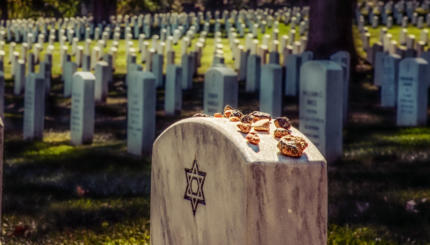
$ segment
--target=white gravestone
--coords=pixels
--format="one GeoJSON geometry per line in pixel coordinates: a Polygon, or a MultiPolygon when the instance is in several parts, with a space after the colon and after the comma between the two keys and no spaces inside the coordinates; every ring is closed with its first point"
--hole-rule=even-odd
{"type": "Polygon", "coordinates": [[[96,77],[95,84],[95,90],[94,88],[95,96],[95,101],[98,102],[105,102],[108,94],[108,84],[110,77],[110,68],[107,63],[108,62],[103,61],[97,62],[95,68],[95,79],[96,77]]]}
{"type": "Polygon", "coordinates": [[[204,92],[204,113],[209,114],[223,111],[225,105],[229,105],[233,107],[237,107],[238,103],[238,84],[237,75],[232,69],[219,65],[212,67],[205,73],[204,92]]]}
{"type": "Polygon", "coordinates": [[[326,158],[329,163],[342,156],[343,150],[342,151],[343,139],[342,133],[343,127],[343,119],[342,115],[343,109],[343,73],[342,69],[337,63],[330,61],[310,61],[303,65],[301,69],[299,108],[300,131],[310,138],[310,139],[326,158]]]}
{"type": "Polygon", "coordinates": [[[155,137],[156,98],[156,87],[154,75],[150,72],[135,71],[131,75],[129,82],[127,95],[128,99],[127,134],[127,149],[129,153],[139,156],[143,153],[149,153],[152,149],[152,144],[155,137]]]}
{"type": "Polygon", "coordinates": [[[275,117],[278,117],[282,115],[282,97],[283,99],[282,90],[282,66],[275,64],[267,64],[263,66],[262,65],[261,81],[265,81],[260,88],[260,111],[268,113],[275,117]]]}
{"type": "Polygon", "coordinates": [[[72,92],[73,88],[74,77],[73,77],[77,70],[77,64],[73,62],[69,61],[68,60],[65,64],[64,69],[64,89],[63,93],[64,97],[70,97],[72,92]]]}
{"type": "Polygon", "coordinates": [[[15,95],[19,95],[23,92],[25,85],[25,80],[26,82],[25,75],[25,62],[22,60],[18,60],[18,62],[16,63],[14,79],[14,93],[15,95]]]}
{"type": "Polygon", "coordinates": [[[381,86],[382,81],[383,77],[383,60],[386,55],[387,54],[381,51],[377,51],[375,55],[374,68],[374,85],[379,86],[381,86]]]}
{"type": "MultiPolygon", "coordinates": [[[[327,164],[320,152],[296,129],[292,128],[293,135],[304,137],[309,144],[301,158],[291,158],[280,155],[276,146],[278,142],[271,134],[261,134],[259,147],[248,144],[243,133],[238,132],[236,124],[224,118],[189,118],[176,123],[163,132],[155,141],[152,155],[151,202],[151,245],[171,244],[204,245],[233,244],[249,245],[322,244],[327,244],[327,220],[328,216],[327,205],[327,164]]],[[[271,132],[275,128],[272,122],[271,132]]]]}
{"type": "Polygon", "coordinates": [[[290,96],[296,96],[297,94],[299,82],[299,78],[301,63],[301,56],[300,56],[292,54],[285,57],[285,61],[284,63],[286,67],[285,72],[286,70],[285,81],[285,95],[290,96]]]}
{"type": "Polygon", "coordinates": [[[397,100],[397,85],[399,70],[399,63],[401,59],[399,55],[388,55],[384,57],[383,64],[383,77],[381,87],[381,107],[395,107],[397,100]]]}
{"type": "Polygon", "coordinates": [[[95,78],[93,74],[89,72],[76,72],[73,76],[73,85],[71,111],[71,117],[70,121],[71,125],[71,143],[74,145],[79,145],[83,144],[92,143],[94,131],[95,114],[94,91],[95,78]]]}
{"type": "Polygon", "coordinates": [[[182,68],[173,64],[167,66],[166,78],[165,101],[165,111],[166,115],[173,115],[178,112],[180,113],[182,108],[182,86],[181,88],[182,83],[181,78],[182,80],[182,68]]]}
{"type": "Polygon", "coordinates": [[[430,76],[427,62],[421,58],[406,58],[400,62],[399,67],[398,89],[397,108],[397,126],[413,126],[426,125],[427,120],[428,90],[428,79],[430,76]]]}
{"type": "Polygon", "coordinates": [[[42,139],[43,137],[44,122],[45,110],[45,82],[43,78],[34,73],[31,73],[26,81],[26,88],[24,98],[24,111],[23,132],[23,136],[24,140],[42,139]]]}
{"type": "Polygon", "coordinates": [[[344,81],[343,88],[344,88],[343,95],[343,122],[347,123],[348,113],[349,89],[350,71],[350,56],[348,52],[346,51],[338,51],[330,57],[331,60],[337,63],[342,67],[343,71],[343,83],[344,81]]]}

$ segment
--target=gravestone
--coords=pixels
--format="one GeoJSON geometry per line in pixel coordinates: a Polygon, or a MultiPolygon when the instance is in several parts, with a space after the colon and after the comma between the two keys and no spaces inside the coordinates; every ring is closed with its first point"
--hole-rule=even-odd
{"type": "Polygon", "coordinates": [[[386,55],[386,53],[382,52],[377,52],[375,56],[374,65],[373,63],[374,69],[374,85],[379,86],[381,86],[383,77],[382,78],[383,72],[383,62],[384,58],[386,55]]]}
{"type": "Polygon", "coordinates": [[[86,72],[90,72],[91,70],[91,56],[87,55],[84,54],[83,56],[82,67],[82,71],[86,72]]]}
{"type": "Polygon", "coordinates": [[[180,113],[182,108],[182,68],[173,64],[167,65],[166,78],[165,101],[165,111],[166,115],[173,115],[178,112],[180,113]]]}
{"type": "Polygon", "coordinates": [[[285,82],[285,95],[290,96],[296,96],[297,94],[298,89],[299,85],[299,78],[301,63],[301,56],[293,54],[286,56],[285,59],[284,63],[286,67],[285,82]]]}
{"type": "Polygon", "coordinates": [[[155,135],[156,100],[156,87],[154,75],[150,72],[134,71],[131,75],[129,82],[127,93],[128,102],[127,130],[127,151],[131,154],[140,156],[144,153],[150,153],[152,149],[152,145],[155,135]]]}
{"type": "Polygon", "coordinates": [[[429,73],[428,64],[423,58],[406,58],[399,63],[398,95],[397,102],[397,126],[413,126],[426,125],[427,120],[428,90],[429,82],[428,84],[429,73]]]}
{"type": "Polygon", "coordinates": [[[73,81],[71,111],[71,117],[70,121],[71,125],[71,143],[74,145],[88,144],[92,143],[93,136],[94,132],[95,114],[94,91],[95,78],[93,74],[89,72],[76,72],[73,76],[73,81]]]}
{"type": "Polygon", "coordinates": [[[205,74],[204,89],[204,113],[211,115],[217,112],[222,112],[225,106],[229,105],[236,108],[238,104],[238,84],[237,75],[232,69],[219,65],[211,67],[205,74]]]}
{"type": "Polygon", "coordinates": [[[70,97],[73,89],[74,75],[76,73],[77,69],[77,64],[73,62],[69,61],[68,60],[65,64],[64,69],[64,89],[63,93],[64,97],[70,97]]]}
{"type": "Polygon", "coordinates": [[[159,53],[153,54],[151,66],[152,64],[152,69],[151,69],[155,77],[156,84],[157,88],[161,88],[164,87],[163,67],[164,63],[164,55],[159,53]]]}
{"type": "Polygon", "coordinates": [[[379,43],[374,43],[372,47],[370,47],[367,51],[367,59],[369,63],[373,64],[375,63],[375,59],[376,53],[381,52],[383,52],[383,46],[379,43]]]}
{"type": "Polygon", "coordinates": [[[343,122],[346,123],[348,116],[348,111],[349,91],[350,70],[350,56],[348,52],[346,51],[338,51],[330,57],[330,61],[331,60],[337,63],[342,67],[343,71],[343,90],[344,88],[343,95],[343,122]]]}
{"type": "Polygon", "coordinates": [[[25,85],[25,80],[26,82],[25,75],[25,64],[23,60],[18,60],[16,64],[15,70],[14,81],[14,93],[15,95],[19,95],[23,92],[25,85]]]}
{"type": "Polygon", "coordinates": [[[241,46],[240,46],[239,62],[238,77],[239,81],[244,81],[246,80],[247,72],[247,65],[249,53],[250,52],[246,50],[241,46]]]}
{"type": "MultiPolygon", "coordinates": [[[[151,245],[169,244],[206,245],[231,244],[256,245],[267,244],[274,245],[297,244],[327,244],[327,164],[315,146],[297,130],[292,127],[292,134],[305,138],[309,145],[301,158],[291,158],[280,155],[276,147],[277,141],[272,134],[260,134],[260,146],[252,146],[244,139],[245,135],[237,131],[236,124],[224,118],[190,118],[178,122],[171,126],[160,135],[155,142],[152,158],[151,198],[151,245]]],[[[271,130],[275,129],[272,123],[271,130]]]]}
{"type": "Polygon", "coordinates": [[[264,85],[261,86],[260,91],[260,111],[265,112],[270,114],[274,117],[278,117],[282,115],[282,68],[280,65],[272,64],[267,64],[262,67],[261,81],[264,81],[264,85]]]}
{"type": "Polygon", "coordinates": [[[94,88],[95,96],[95,102],[105,102],[108,94],[108,86],[109,80],[111,75],[110,68],[107,62],[103,61],[97,62],[95,68],[95,90],[94,88]]]}
{"type": "Polygon", "coordinates": [[[395,107],[397,99],[397,85],[399,70],[399,64],[401,57],[397,55],[388,55],[384,57],[383,64],[383,75],[381,87],[381,107],[395,107]]]}
{"type": "Polygon", "coordinates": [[[45,82],[43,78],[32,72],[26,80],[26,86],[24,98],[24,108],[23,131],[23,136],[24,140],[42,139],[43,137],[44,124],[45,108],[45,82]]]}
{"type": "Polygon", "coordinates": [[[343,124],[343,73],[342,69],[337,63],[330,61],[310,61],[302,66],[301,71],[300,88],[299,109],[300,131],[310,139],[326,158],[328,162],[332,162],[342,156],[343,151],[342,148],[343,140],[342,136],[343,124]]]}
{"type": "Polygon", "coordinates": [[[52,54],[46,53],[45,56],[44,61],[40,63],[39,68],[39,75],[45,78],[45,85],[46,93],[50,93],[49,92],[51,88],[51,84],[52,68],[52,54]]]}
{"type": "Polygon", "coordinates": [[[248,57],[247,61],[247,65],[246,72],[247,70],[246,81],[246,92],[256,92],[260,89],[260,85],[261,81],[260,82],[261,74],[261,63],[262,65],[261,57],[255,53],[251,52],[251,53],[248,57]]]}
{"type": "Polygon", "coordinates": [[[182,69],[182,89],[184,90],[188,90],[192,89],[192,84],[193,70],[193,66],[192,61],[193,63],[193,57],[190,55],[186,53],[184,54],[183,54],[181,59],[182,69]]]}

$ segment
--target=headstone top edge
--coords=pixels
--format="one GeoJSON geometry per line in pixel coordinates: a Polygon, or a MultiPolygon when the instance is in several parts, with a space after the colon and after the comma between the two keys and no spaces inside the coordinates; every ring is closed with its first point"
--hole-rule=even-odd
{"type": "Polygon", "coordinates": [[[74,76],[75,77],[76,76],[80,76],[82,79],[87,80],[95,80],[95,78],[94,74],[93,74],[90,72],[85,72],[82,71],[74,73],[73,77],[74,76]]]}
{"type": "Polygon", "coordinates": [[[237,127],[235,122],[230,122],[227,118],[199,117],[193,117],[178,121],[170,126],[160,134],[154,142],[154,150],[157,144],[162,141],[165,136],[169,134],[168,132],[178,127],[193,125],[199,127],[203,127],[207,130],[212,130],[221,134],[234,145],[235,145],[245,161],[250,164],[269,164],[273,163],[282,164],[313,164],[317,163],[322,165],[326,164],[326,160],[315,146],[311,142],[310,140],[297,129],[291,127],[292,133],[293,135],[302,137],[307,141],[309,145],[304,152],[304,155],[300,158],[287,157],[280,154],[277,146],[278,140],[274,138],[273,133],[275,126],[271,123],[270,133],[257,133],[260,137],[260,142],[259,146],[250,145],[245,139],[246,135],[238,131],[237,127]]]}
{"type": "Polygon", "coordinates": [[[329,60],[312,60],[307,62],[302,65],[302,69],[306,66],[318,66],[324,68],[328,70],[341,70],[342,72],[342,67],[336,62],[329,60]]]}
{"type": "Polygon", "coordinates": [[[216,71],[218,71],[224,74],[224,75],[235,76],[237,75],[235,71],[232,69],[228,67],[226,67],[222,65],[215,65],[217,66],[212,66],[211,68],[207,70],[207,72],[216,71]]]}

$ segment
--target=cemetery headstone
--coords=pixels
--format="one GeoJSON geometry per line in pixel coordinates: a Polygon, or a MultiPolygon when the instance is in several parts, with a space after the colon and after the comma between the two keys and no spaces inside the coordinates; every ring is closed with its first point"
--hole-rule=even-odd
{"type": "Polygon", "coordinates": [[[182,106],[182,68],[173,64],[167,65],[166,78],[165,103],[165,111],[166,115],[173,115],[178,112],[180,113],[182,106]]]}
{"type": "Polygon", "coordinates": [[[238,103],[238,85],[237,74],[231,69],[224,66],[219,65],[210,68],[205,74],[204,91],[204,113],[211,115],[217,112],[221,112],[227,104],[233,107],[237,107],[238,103]]]}
{"type": "Polygon", "coordinates": [[[71,117],[70,121],[71,125],[71,144],[76,145],[87,144],[92,143],[94,131],[95,115],[94,90],[95,78],[93,74],[89,72],[76,72],[73,76],[72,100],[71,107],[71,117]]]}
{"type": "Polygon", "coordinates": [[[397,108],[397,126],[414,126],[425,125],[427,121],[428,89],[429,84],[427,80],[430,76],[427,62],[421,58],[406,58],[400,62],[399,67],[398,89],[397,108]]]}
{"type": "Polygon", "coordinates": [[[388,55],[384,57],[383,64],[383,75],[381,87],[381,107],[395,107],[397,100],[397,85],[399,70],[399,64],[401,57],[397,55],[388,55]]]}
{"type": "Polygon", "coordinates": [[[282,115],[282,68],[280,65],[272,64],[267,64],[262,67],[261,81],[264,81],[264,85],[261,86],[260,91],[260,111],[268,113],[275,117],[278,117],[282,115]]]}
{"type": "Polygon", "coordinates": [[[97,62],[97,63],[95,67],[95,90],[94,88],[95,96],[95,102],[105,102],[108,94],[108,85],[111,74],[110,68],[107,62],[103,61],[97,62]]]}
{"type": "Polygon", "coordinates": [[[301,56],[293,54],[292,54],[285,57],[285,61],[284,63],[286,67],[285,84],[285,95],[290,96],[296,96],[298,91],[299,84],[299,78],[301,63],[301,56]]]}
{"type": "Polygon", "coordinates": [[[45,82],[43,78],[32,72],[26,80],[26,86],[24,100],[24,109],[23,132],[23,136],[24,140],[42,139],[43,137],[44,122],[45,110],[45,82]]]}
{"type": "Polygon", "coordinates": [[[343,94],[343,74],[342,69],[337,63],[330,61],[310,61],[302,66],[301,70],[299,108],[300,131],[310,139],[326,158],[328,162],[332,162],[342,156],[343,150],[342,151],[343,141],[342,133],[343,127],[343,96],[338,96],[343,94]]]}
{"type": "MultiPolygon", "coordinates": [[[[277,141],[272,134],[260,134],[260,145],[255,147],[244,141],[244,135],[237,130],[236,124],[225,119],[207,118],[189,118],[176,123],[163,132],[155,142],[152,158],[151,199],[151,245],[170,244],[204,244],[208,245],[229,244],[259,245],[264,244],[278,245],[291,244],[327,244],[327,165],[324,159],[314,145],[310,144],[301,158],[291,158],[280,155],[276,147],[277,141]]],[[[297,129],[292,129],[294,135],[304,137],[297,129]]]]}
{"type": "Polygon", "coordinates": [[[156,102],[156,87],[154,75],[150,72],[134,71],[131,75],[129,82],[127,94],[128,101],[127,132],[127,151],[131,154],[140,156],[144,153],[149,153],[152,149],[152,145],[155,135],[155,124],[156,102]]]}
{"type": "Polygon", "coordinates": [[[343,86],[344,91],[343,92],[343,122],[347,122],[348,112],[349,92],[350,69],[350,56],[348,52],[346,51],[338,51],[330,57],[331,60],[337,63],[342,67],[343,71],[343,79],[344,83],[343,86]]]}

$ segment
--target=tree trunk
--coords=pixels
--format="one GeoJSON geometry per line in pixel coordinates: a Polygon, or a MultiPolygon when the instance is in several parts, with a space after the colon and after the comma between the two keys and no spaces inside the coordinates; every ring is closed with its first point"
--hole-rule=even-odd
{"type": "Polygon", "coordinates": [[[8,0],[0,0],[1,15],[1,19],[3,20],[7,20],[8,18],[8,0]]]}
{"type": "Polygon", "coordinates": [[[336,52],[342,50],[348,51],[351,56],[351,64],[357,64],[358,58],[355,48],[352,30],[352,21],[354,8],[356,5],[356,0],[309,0],[310,8],[309,18],[310,18],[308,39],[306,51],[307,50],[313,51],[315,59],[327,59],[336,52]]]}
{"type": "Polygon", "coordinates": [[[96,23],[100,23],[104,21],[107,23],[109,22],[110,15],[115,15],[116,13],[116,9],[117,1],[115,0],[93,0],[93,14],[94,20],[96,23]]]}

